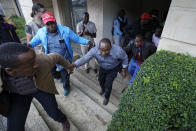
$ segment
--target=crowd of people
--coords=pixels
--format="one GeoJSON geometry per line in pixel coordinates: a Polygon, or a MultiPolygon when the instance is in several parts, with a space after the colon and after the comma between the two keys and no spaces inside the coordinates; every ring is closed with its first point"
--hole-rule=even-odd
{"type": "Polygon", "coordinates": [[[141,15],[140,18],[131,25],[129,25],[123,9],[121,9],[116,19],[114,20],[112,29],[113,41],[111,41],[107,38],[101,39],[99,43],[95,44],[96,33],[97,31],[95,23],[89,20],[89,13],[85,11],[83,20],[77,24],[77,29],[75,34],[69,27],[57,24],[55,17],[52,13],[46,11],[43,4],[37,3],[33,3],[31,16],[33,20],[26,24],[25,28],[27,43],[22,45],[15,31],[16,27],[13,25],[7,23],[4,19],[4,13],[0,9],[0,62],[1,68],[0,72],[1,76],[0,83],[0,113],[8,118],[7,127],[7,131],[13,131],[17,130],[24,131],[25,123],[32,99],[34,98],[38,100],[49,116],[58,122],[62,123],[63,129],[65,131],[70,131],[70,125],[65,114],[59,109],[55,98],[55,94],[58,94],[54,82],[54,78],[60,79],[63,84],[64,94],[66,97],[70,92],[70,74],[74,72],[74,69],[84,65],[86,73],[89,73],[89,61],[92,60],[99,65],[99,69],[95,65],[91,66],[95,74],[99,71],[98,80],[101,88],[100,91],[100,95],[104,95],[104,99],[103,104],[106,105],[108,104],[112,88],[113,81],[120,72],[123,78],[127,76],[127,69],[131,76],[129,85],[131,85],[142,63],[151,55],[155,52],[161,38],[162,27],[160,26],[160,22],[157,16],[158,14],[156,9],[148,13],[146,12],[141,15]],[[72,41],[81,45],[82,57],[74,62],[73,61],[73,51],[71,45],[71,41],[72,41]]]}

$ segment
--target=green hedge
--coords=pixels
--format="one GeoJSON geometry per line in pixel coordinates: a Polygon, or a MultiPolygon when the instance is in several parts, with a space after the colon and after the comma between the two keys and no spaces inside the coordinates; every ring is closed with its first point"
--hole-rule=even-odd
{"type": "Polygon", "coordinates": [[[20,39],[26,37],[25,30],[25,23],[26,23],[24,18],[22,17],[14,16],[12,16],[10,17],[12,21],[16,24],[16,32],[18,36],[20,39]]]}
{"type": "Polygon", "coordinates": [[[140,69],[136,78],[132,85],[128,88],[121,98],[118,110],[114,114],[111,123],[108,127],[108,131],[167,131],[165,130],[174,131],[196,131],[196,58],[190,56],[186,56],[182,54],[178,54],[166,51],[159,51],[144,62],[140,69]]]}

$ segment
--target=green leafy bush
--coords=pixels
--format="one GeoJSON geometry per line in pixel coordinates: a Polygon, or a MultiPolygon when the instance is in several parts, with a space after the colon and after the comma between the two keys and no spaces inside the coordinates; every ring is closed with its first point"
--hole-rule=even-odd
{"type": "Polygon", "coordinates": [[[165,130],[174,131],[196,131],[196,58],[190,56],[186,56],[182,54],[178,54],[166,51],[160,51],[148,58],[143,64],[140,69],[137,76],[133,83],[126,91],[121,98],[118,110],[114,114],[111,123],[108,127],[108,131],[167,131],[165,130]]]}
{"type": "Polygon", "coordinates": [[[25,37],[26,36],[25,31],[25,19],[21,17],[16,16],[12,16],[10,17],[12,21],[16,24],[16,32],[18,36],[20,39],[25,37]]]}

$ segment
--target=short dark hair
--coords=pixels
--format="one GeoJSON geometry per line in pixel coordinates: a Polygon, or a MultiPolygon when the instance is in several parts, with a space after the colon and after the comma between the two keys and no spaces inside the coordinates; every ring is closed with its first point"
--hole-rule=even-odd
{"type": "Polygon", "coordinates": [[[145,40],[144,39],[143,35],[139,34],[137,34],[135,38],[139,37],[141,40],[145,40]]]}
{"type": "Polygon", "coordinates": [[[119,13],[118,11],[118,15],[119,17],[121,13],[125,14],[125,10],[124,9],[120,9],[119,13]]]}
{"type": "Polygon", "coordinates": [[[40,3],[34,3],[32,9],[31,17],[35,17],[33,16],[37,13],[35,12],[39,12],[41,8],[45,8],[43,7],[45,6],[40,3]]]}
{"type": "Polygon", "coordinates": [[[89,15],[89,13],[88,12],[84,12],[84,15],[89,15]]]}
{"type": "Polygon", "coordinates": [[[30,49],[30,48],[20,43],[12,42],[8,42],[6,43],[2,43],[0,46],[0,64],[2,67],[3,68],[13,68],[18,67],[20,63],[19,64],[18,56],[21,54],[28,52],[30,49]]]}
{"type": "Polygon", "coordinates": [[[111,46],[111,42],[108,38],[105,38],[101,39],[101,41],[99,43],[100,46],[100,43],[109,43],[111,46]]]}

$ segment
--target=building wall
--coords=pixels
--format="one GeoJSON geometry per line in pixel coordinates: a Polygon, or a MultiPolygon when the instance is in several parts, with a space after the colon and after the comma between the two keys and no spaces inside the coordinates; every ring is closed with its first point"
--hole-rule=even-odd
{"type": "Polygon", "coordinates": [[[32,8],[33,4],[32,0],[18,0],[19,3],[24,16],[26,23],[27,23],[32,19],[30,15],[32,11],[32,8]]]}
{"type": "Polygon", "coordinates": [[[169,50],[171,51],[183,53],[187,54],[187,53],[193,56],[196,56],[196,36],[195,38],[196,30],[196,26],[195,22],[196,18],[196,1],[194,0],[172,0],[172,1],[167,18],[164,29],[162,35],[162,40],[161,40],[159,45],[158,50],[163,49],[169,50]]]}
{"type": "Polygon", "coordinates": [[[31,16],[33,3],[36,2],[38,2],[44,5],[46,10],[52,13],[54,12],[53,9],[52,0],[18,0],[19,3],[25,19],[26,20],[26,24],[27,23],[32,20],[31,16]]]}
{"type": "Polygon", "coordinates": [[[20,16],[19,12],[18,11],[17,7],[14,0],[0,0],[0,2],[2,6],[6,16],[10,16],[15,15],[20,16]]]}
{"type": "Polygon", "coordinates": [[[98,29],[98,36],[96,40],[100,41],[99,40],[104,37],[110,38],[112,41],[112,37],[111,33],[113,20],[117,17],[118,11],[123,8],[124,10],[125,8],[127,19],[128,17],[128,23],[131,24],[140,16],[142,12],[145,12],[150,10],[154,8],[158,9],[162,12],[159,13],[162,13],[168,10],[170,5],[171,0],[164,0],[160,1],[154,0],[147,0],[149,1],[143,0],[103,0],[99,1],[95,0],[87,0],[87,3],[88,11],[90,15],[90,19],[95,22],[98,29]]]}
{"type": "Polygon", "coordinates": [[[91,22],[92,20],[95,24],[97,29],[97,36],[95,40],[96,43],[98,43],[103,36],[103,1],[105,0],[87,0],[87,7],[89,14],[91,22]]]}
{"type": "MultiPolygon", "coordinates": [[[[36,2],[40,3],[44,5],[46,10],[49,12],[54,13],[52,0],[32,0],[34,4],[36,2]]],[[[26,1],[27,0],[25,0],[25,1],[26,1]]]]}

